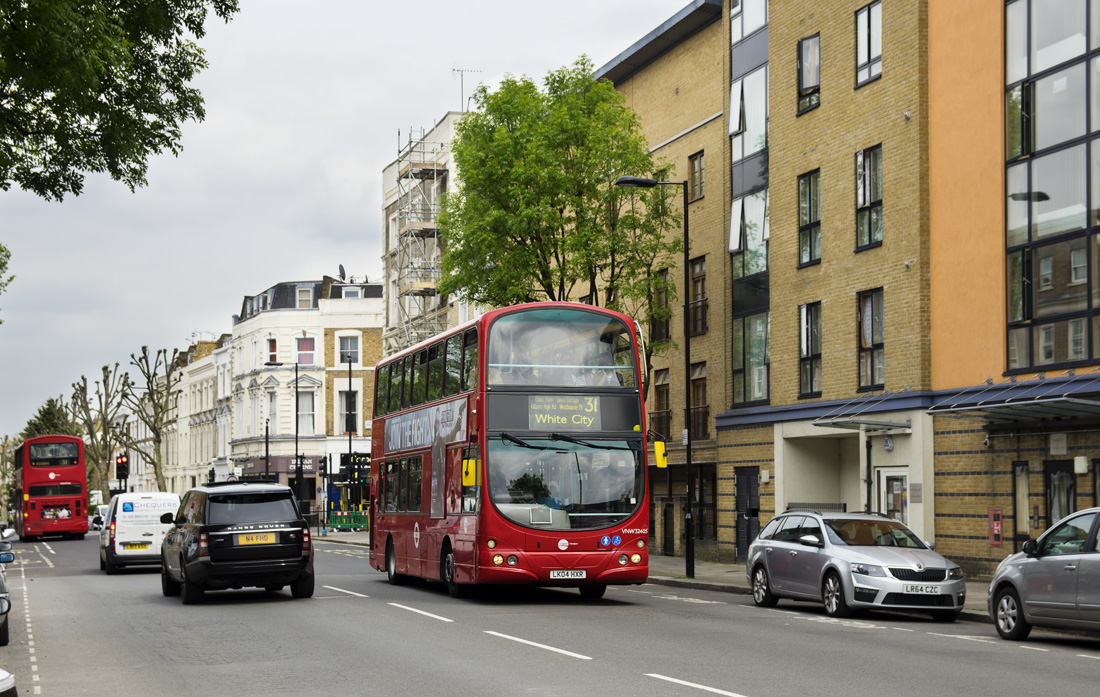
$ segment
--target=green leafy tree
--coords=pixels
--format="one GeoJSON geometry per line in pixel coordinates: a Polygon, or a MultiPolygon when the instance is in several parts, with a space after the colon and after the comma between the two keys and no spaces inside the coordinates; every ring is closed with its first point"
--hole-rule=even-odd
{"type": "Polygon", "coordinates": [[[440,291],[494,307],[538,300],[565,300],[585,296],[591,304],[604,304],[629,313],[644,323],[667,316],[668,309],[653,303],[659,291],[671,300],[676,288],[655,271],[675,267],[675,253],[682,249],[681,235],[668,233],[678,228],[680,218],[668,201],[676,193],[671,188],[656,188],[640,193],[613,186],[616,178],[623,174],[645,175],[665,168],[649,151],[637,117],[609,82],[594,80],[590,61],[583,57],[572,66],[549,72],[542,90],[528,78],[506,78],[495,92],[481,85],[473,96],[478,108],[459,120],[452,148],[459,181],[444,202],[440,222],[444,245],[440,291]]]}
{"type": "Polygon", "coordinates": [[[80,428],[72,417],[71,410],[60,395],[56,398],[49,398],[29,421],[21,433],[19,437],[23,440],[38,436],[56,434],[76,436],[80,435],[80,428]]]}
{"type": "Polygon", "coordinates": [[[163,472],[164,458],[163,444],[173,403],[181,377],[178,372],[179,350],[173,349],[170,358],[167,349],[160,349],[152,355],[147,346],[142,346],[141,355],[131,354],[131,364],[137,368],[143,382],[137,389],[128,389],[123,396],[123,401],[133,415],[145,428],[141,430],[140,437],[128,428],[122,435],[122,442],[129,449],[141,454],[145,462],[153,468],[157,489],[162,492],[167,490],[163,472]]]}
{"type": "MultiPolygon", "coordinates": [[[[10,251],[2,244],[0,244],[0,295],[4,292],[9,284],[14,278],[14,276],[7,276],[5,279],[10,258],[10,251]]],[[[4,322],[0,319],[0,325],[4,322]]]]}
{"type": "Polygon", "coordinates": [[[112,368],[106,365],[102,369],[102,380],[94,383],[94,391],[90,391],[87,377],[82,375],[79,382],[73,384],[73,394],[69,404],[74,418],[83,430],[85,442],[85,456],[90,482],[89,488],[100,489],[104,502],[110,499],[108,483],[114,444],[117,440],[113,433],[117,429],[113,428],[122,406],[122,397],[129,389],[129,377],[126,372],[119,373],[119,363],[112,368]]]}
{"type": "Polygon", "coordinates": [[[31,0],[0,3],[0,189],[8,190],[13,182],[47,200],[62,200],[66,194],[80,195],[86,172],[108,172],[113,179],[124,182],[131,190],[146,184],[148,156],[168,150],[177,156],[181,150],[181,123],[205,118],[202,95],[190,84],[207,63],[202,49],[193,40],[205,36],[205,21],[210,10],[227,22],[238,9],[238,0],[31,0]]]}

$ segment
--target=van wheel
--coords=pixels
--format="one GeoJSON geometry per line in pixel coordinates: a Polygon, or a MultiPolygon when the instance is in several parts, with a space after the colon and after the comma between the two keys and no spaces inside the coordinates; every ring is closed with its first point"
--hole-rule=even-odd
{"type": "Polygon", "coordinates": [[[114,575],[118,573],[120,566],[113,562],[109,555],[108,555],[105,562],[104,569],[108,575],[114,575]]]}
{"type": "Polygon", "coordinates": [[[392,585],[402,585],[405,580],[405,576],[396,572],[396,559],[394,550],[392,540],[387,541],[386,556],[386,567],[388,582],[392,585]]]}
{"type": "Polygon", "coordinates": [[[101,552],[99,560],[99,567],[101,571],[105,571],[106,567],[106,564],[101,552]]]}
{"type": "Polygon", "coordinates": [[[184,605],[198,604],[202,602],[204,597],[204,589],[199,585],[189,580],[183,560],[181,558],[181,587],[182,601],[184,605]]]}
{"type": "Polygon", "coordinates": [[[313,597],[315,585],[315,578],[312,573],[300,577],[291,584],[291,593],[294,598],[308,598],[313,597]]]}
{"type": "Polygon", "coordinates": [[[162,594],[166,597],[175,597],[181,595],[181,584],[173,580],[169,575],[165,561],[162,558],[161,569],[161,576],[162,594]]]}

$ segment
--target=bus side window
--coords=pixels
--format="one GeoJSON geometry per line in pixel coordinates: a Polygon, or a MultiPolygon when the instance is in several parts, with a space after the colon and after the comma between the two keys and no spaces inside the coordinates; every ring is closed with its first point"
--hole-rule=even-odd
{"type": "Polygon", "coordinates": [[[403,379],[403,363],[399,360],[390,365],[389,385],[388,410],[391,413],[398,411],[402,408],[401,399],[403,379]]]}
{"type": "Polygon", "coordinates": [[[398,464],[396,460],[392,460],[385,463],[384,502],[384,506],[385,512],[390,513],[396,512],[397,508],[397,497],[396,499],[397,486],[398,464]]]}
{"type": "Polygon", "coordinates": [[[465,333],[463,355],[463,370],[462,391],[468,391],[476,389],[478,380],[477,372],[478,368],[478,342],[476,329],[470,329],[465,333]]]}
{"type": "Polygon", "coordinates": [[[428,390],[427,402],[438,401],[443,395],[444,369],[444,346],[442,342],[439,342],[430,346],[428,352],[428,390]]]}
{"type": "Polygon", "coordinates": [[[402,385],[399,389],[399,399],[402,410],[409,407],[409,396],[411,393],[412,359],[412,355],[408,355],[404,358],[402,371],[403,377],[402,385]]]}
{"type": "Polygon", "coordinates": [[[389,371],[389,365],[380,367],[376,373],[376,380],[374,404],[375,408],[375,417],[380,417],[385,415],[387,411],[388,403],[389,371]]]}
{"type": "Polygon", "coordinates": [[[447,338],[445,349],[445,367],[444,396],[452,396],[459,393],[461,380],[461,365],[462,359],[461,348],[462,336],[457,334],[447,338]]]}
{"type": "Polygon", "coordinates": [[[422,492],[423,488],[422,465],[422,456],[410,456],[407,461],[408,501],[408,512],[418,513],[422,512],[422,492]]]}
{"type": "Polygon", "coordinates": [[[398,468],[397,479],[398,483],[397,490],[397,510],[403,512],[408,510],[408,462],[407,458],[401,458],[398,464],[398,468]]]}
{"type": "Polygon", "coordinates": [[[427,370],[427,350],[421,350],[413,354],[410,398],[410,406],[413,407],[423,404],[425,399],[427,370]]]}

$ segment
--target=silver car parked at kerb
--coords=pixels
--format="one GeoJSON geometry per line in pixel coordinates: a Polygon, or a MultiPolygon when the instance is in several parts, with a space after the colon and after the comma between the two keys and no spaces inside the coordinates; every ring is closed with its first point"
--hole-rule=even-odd
{"type": "Polygon", "coordinates": [[[827,513],[803,510],[785,512],[769,522],[749,547],[746,568],[756,604],[763,607],[775,606],[779,598],[823,602],[828,616],[845,617],[855,610],[874,609],[930,612],[935,621],[954,621],[964,606],[966,589],[963,570],[937,553],[901,522],[881,514],[827,513]]]}
{"type": "Polygon", "coordinates": [[[997,569],[989,587],[987,606],[999,634],[1008,640],[1021,640],[1027,637],[1033,626],[1100,631],[1100,514],[1100,508],[1090,508],[1066,516],[1036,540],[1026,540],[1021,551],[1006,558],[997,569]]]}

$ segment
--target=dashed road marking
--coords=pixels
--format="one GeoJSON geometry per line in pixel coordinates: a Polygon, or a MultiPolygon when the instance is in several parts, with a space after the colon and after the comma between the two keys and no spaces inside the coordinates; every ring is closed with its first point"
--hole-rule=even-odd
{"type": "Polygon", "coordinates": [[[744,697],[743,695],[703,685],[682,680],[658,674],[645,674],[646,676],[685,686],[694,688],[714,694],[723,695],[727,697],[744,697]]]}
{"type": "Polygon", "coordinates": [[[389,603],[389,605],[412,612],[441,621],[450,623],[454,621],[454,620],[443,617],[414,608],[395,603],[389,603]]]}
{"type": "Polygon", "coordinates": [[[554,652],[583,660],[592,660],[591,657],[558,648],[516,637],[492,631],[485,631],[485,633],[490,635],[520,643],[534,647],[554,652]]]}
{"type": "Polygon", "coordinates": [[[355,592],[331,586],[323,586],[323,588],[329,589],[335,591],[362,598],[368,598],[369,596],[355,592]]]}

